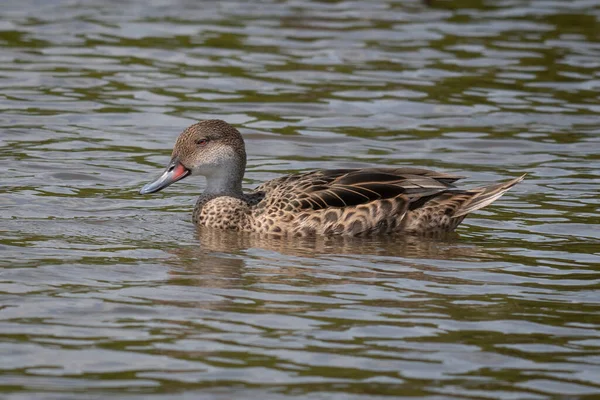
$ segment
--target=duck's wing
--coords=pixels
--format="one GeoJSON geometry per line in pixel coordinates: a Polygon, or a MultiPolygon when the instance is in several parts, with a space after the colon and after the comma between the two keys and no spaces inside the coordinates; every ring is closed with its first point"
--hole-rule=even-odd
{"type": "Polygon", "coordinates": [[[458,176],[424,169],[412,168],[370,168],[366,169],[353,169],[321,170],[313,172],[286,176],[268,182],[255,189],[265,193],[264,199],[271,204],[284,202],[297,210],[307,209],[316,210],[333,207],[349,207],[384,199],[394,198],[400,195],[405,195],[412,201],[419,198],[431,196],[453,187],[452,183],[462,177],[458,176]]]}

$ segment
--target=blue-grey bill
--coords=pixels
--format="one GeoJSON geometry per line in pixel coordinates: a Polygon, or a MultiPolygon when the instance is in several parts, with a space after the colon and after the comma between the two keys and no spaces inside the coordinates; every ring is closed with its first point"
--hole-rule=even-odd
{"type": "Polygon", "coordinates": [[[159,191],[176,182],[184,178],[189,175],[190,171],[186,168],[179,162],[175,162],[170,164],[168,168],[164,172],[158,179],[143,186],[139,193],[144,194],[154,193],[159,191]]]}

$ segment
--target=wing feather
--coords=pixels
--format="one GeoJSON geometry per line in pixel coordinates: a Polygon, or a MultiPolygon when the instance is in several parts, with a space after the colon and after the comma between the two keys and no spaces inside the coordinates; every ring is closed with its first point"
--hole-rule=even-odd
{"type": "Polygon", "coordinates": [[[348,207],[366,203],[377,200],[393,198],[403,194],[412,202],[424,197],[431,196],[453,187],[452,183],[462,177],[419,168],[368,168],[366,169],[352,169],[322,170],[298,174],[275,179],[260,186],[255,190],[265,192],[264,203],[266,205],[281,201],[296,204],[299,209],[309,209],[316,210],[331,207],[348,207]]]}

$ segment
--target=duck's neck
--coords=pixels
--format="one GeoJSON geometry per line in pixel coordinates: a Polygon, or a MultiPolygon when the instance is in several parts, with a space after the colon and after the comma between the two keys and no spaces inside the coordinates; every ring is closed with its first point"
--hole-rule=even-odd
{"type": "Polygon", "coordinates": [[[202,211],[206,203],[212,200],[223,196],[232,197],[239,199],[244,199],[241,182],[242,184],[243,171],[231,171],[228,173],[216,173],[206,176],[207,185],[204,191],[199,197],[196,203],[193,214],[193,222],[196,224],[200,224],[202,211]]]}
{"type": "Polygon", "coordinates": [[[237,198],[241,198],[243,196],[242,185],[242,180],[244,172],[243,170],[232,170],[222,169],[214,172],[213,174],[206,176],[206,187],[202,195],[204,197],[211,197],[228,196],[237,198]]]}

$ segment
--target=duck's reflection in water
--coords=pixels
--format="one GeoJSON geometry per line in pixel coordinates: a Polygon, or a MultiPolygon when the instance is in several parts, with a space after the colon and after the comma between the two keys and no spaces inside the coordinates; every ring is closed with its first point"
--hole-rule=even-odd
{"type": "Polygon", "coordinates": [[[367,278],[406,278],[449,283],[449,280],[464,283],[459,279],[433,275],[428,272],[451,268],[454,260],[458,263],[488,261],[497,257],[479,246],[463,244],[456,234],[433,238],[413,236],[387,236],[366,238],[342,237],[284,238],[203,228],[197,228],[198,245],[183,247],[172,252],[178,257],[172,260],[172,275],[174,279],[185,279],[187,283],[216,288],[239,288],[254,284],[278,283],[297,286],[318,285],[330,283],[341,284],[367,278]]]}

